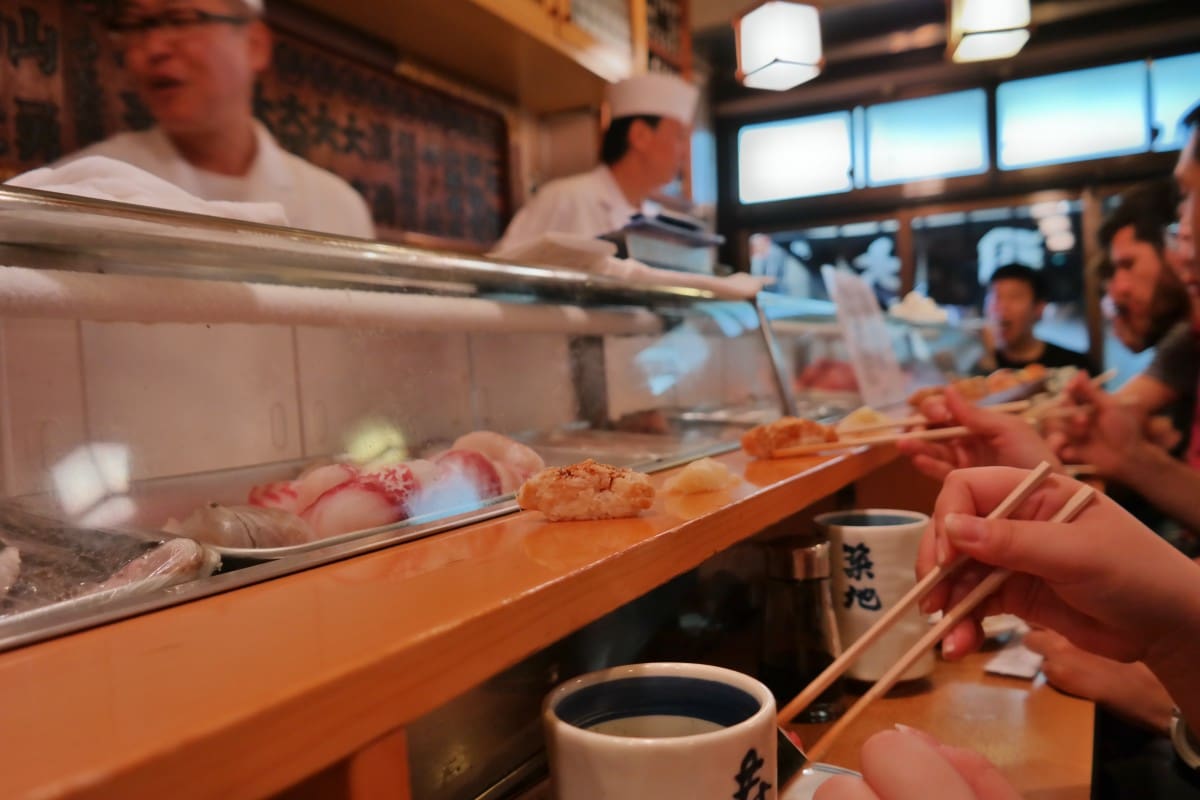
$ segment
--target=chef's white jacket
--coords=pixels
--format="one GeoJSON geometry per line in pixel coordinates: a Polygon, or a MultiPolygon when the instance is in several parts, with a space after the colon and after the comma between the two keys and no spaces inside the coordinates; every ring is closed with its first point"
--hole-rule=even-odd
{"type": "Polygon", "coordinates": [[[165,133],[157,127],[143,132],[121,133],[70,155],[64,162],[95,155],[110,157],[136,166],[169,182],[202,199],[237,202],[278,202],[284,207],[290,226],[324,233],[369,238],[376,237],[371,216],[363,197],[342,179],[284,150],[264,126],[256,121],[255,126],[258,148],[255,161],[245,176],[228,176],[196,168],[181,156],[165,133]]]}
{"type": "Polygon", "coordinates": [[[549,232],[568,233],[594,237],[622,228],[637,210],[625,197],[608,167],[602,164],[589,172],[547,182],[515,216],[494,250],[500,251],[525,243],[549,232]]]}

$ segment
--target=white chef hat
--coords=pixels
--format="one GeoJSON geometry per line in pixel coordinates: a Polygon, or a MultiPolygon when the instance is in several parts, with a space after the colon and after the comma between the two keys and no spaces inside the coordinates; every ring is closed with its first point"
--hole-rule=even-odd
{"type": "Polygon", "coordinates": [[[638,115],[649,115],[673,118],[687,125],[691,124],[694,117],[699,94],[699,88],[676,76],[662,73],[646,73],[607,86],[607,97],[612,119],[638,115]]]}

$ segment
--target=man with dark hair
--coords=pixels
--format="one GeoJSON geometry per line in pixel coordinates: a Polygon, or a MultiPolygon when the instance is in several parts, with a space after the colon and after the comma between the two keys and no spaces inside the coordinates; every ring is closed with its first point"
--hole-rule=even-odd
{"type": "Polygon", "coordinates": [[[553,232],[596,237],[622,228],[650,195],[676,178],[682,170],[698,94],[696,87],[676,76],[653,73],[637,76],[609,87],[607,95],[612,121],[604,135],[601,150],[601,164],[589,172],[549,182],[518,212],[495,249],[499,253],[553,232]]]}
{"type": "Polygon", "coordinates": [[[1092,372],[1092,367],[1087,356],[1037,339],[1034,335],[1034,327],[1041,318],[1047,299],[1044,283],[1039,272],[1021,264],[1010,264],[997,268],[990,278],[985,310],[996,350],[980,362],[980,370],[988,371],[1000,368],[1018,369],[1034,363],[1049,367],[1073,366],[1092,372]]]}
{"type": "Polygon", "coordinates": [[[1107,294],[1115,309],[1114,333],[1131,352],[1141,352],[1152,347],[1156,350],[1153,361],[1145,371],[1126,382],[1117,393],[1122,400],[1152,413],[1176,402],[1190,423],[1196,381],[1200,378],[1200,355],[1188,322],[1189,303],[1181,282],[1165,262],[1164,231],[1175,218],[1176,206],[1174,188],[1159,181],[1136,187],[1121,196],[1119,204],[1105,220],[1100,231],[1100,242],[1107,252],[1107,268],[1101,276],[1107,280],[1107,294]]]}
{"type": "Polygon", "coordinates": [[[153,129],[122,133],[70,155],[66,161],[99,155],[134,165],[207,201],[274,202],[281,204],[292,226],[331,233],[373,238],[374,226],[365,201],[346,181],[284,150],[252,113],[256,76],[269,67],[272,52],[270,31],[262,19],[263,0],[122,0],[109,28],[135,90],[156,121],[153,129]]]}

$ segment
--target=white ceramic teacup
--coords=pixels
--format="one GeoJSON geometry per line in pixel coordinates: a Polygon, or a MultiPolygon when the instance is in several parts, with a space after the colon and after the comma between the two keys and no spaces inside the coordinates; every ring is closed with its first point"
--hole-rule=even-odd
{"type": "Polygon", "coordinates": [[[555,800],[653,800],[683,798],[690,800],[777,800],[775,703],[770,691],[758,681],[738,672],[701,664],[677,663],[649,663],[607,669],[571,680],[551,691],[542,707],[555,800]]]}
{"type": "MultiPolygon", "coordinates": [[[[915,565],[921,539],[929,522],[928,516],[912,511],[876,509],[824,513],[814,520],[832,543],[834,605],[842,647],[849,647],[916,584],[915,565]]],[[[846,676],[863,681],[875,682],[926,633],[929,624],[914,604],[882,637],[866,650],[846,672],[846,676]]],[[[931,649],[904,673],[901,680],[912,680],[930,675],[936,662],[931,649]]]]}

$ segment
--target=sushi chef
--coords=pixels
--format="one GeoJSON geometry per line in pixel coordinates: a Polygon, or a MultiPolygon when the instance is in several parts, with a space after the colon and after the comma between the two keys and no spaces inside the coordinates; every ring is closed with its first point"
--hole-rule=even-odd
{"type": "Polygon", "coordinates": [[[674,75],[652,73],[637,76],[609,86],[606,93],[612,121],[602,137],[601,164],[588,172],[548,182],[514,218],[495,249],[501,252],[550,232],[571,233],[592,238],[621,228],[652,193],[676,179],[684,164],[699,92],[695,86],[674,75]]]}
{"type": "Polygon", "coordinates": [[[256,76],[269,66],[272,51],[271,34],[263,19],[263,0],[126,0],[111,24],[111,34],[134,86],[157,124],[148,131],[121,133],[69,156],[64,162],[88,156],[104,156],[134,165],[205,200],[281,203],[291,226],[340,235],[374,238],[373,222],[364,199],[345,181],[283,150],[266,128],[252,116],[256,76]]]}

